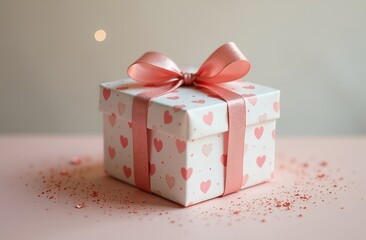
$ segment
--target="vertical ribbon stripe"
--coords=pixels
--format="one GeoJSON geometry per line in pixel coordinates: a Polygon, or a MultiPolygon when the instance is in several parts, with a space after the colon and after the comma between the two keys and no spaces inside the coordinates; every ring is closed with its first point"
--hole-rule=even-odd
{"type": "Polygon", "coordinates": [[[152,98],[160,96],[174,90],[182,84],[182,80],[178,82],[172,82],[166,85],[161,86],[153,90],[141,93],[135,96],[133,100],[132,109],[132,124],[133,146],[134,175],[136,186],[142,190],[150,193],[150,175],[149,148],[147,124],[148,113],[149,103],[152,98]]]}
{"type": "Polygon", "coordinates": [[[203,87],[216,94],[226,101],[228,106],[227,115],[228,113],[228,135],[227,158],[227,162],[225,172],[225,180],[224,191],[223,196],[237,191],[241,189],[243,173],[244,149],[244,145],[246,125],[246,104],[244,99],[241,95],[220,87],[208,85],[197,85],[198,86],[203,87]]]}

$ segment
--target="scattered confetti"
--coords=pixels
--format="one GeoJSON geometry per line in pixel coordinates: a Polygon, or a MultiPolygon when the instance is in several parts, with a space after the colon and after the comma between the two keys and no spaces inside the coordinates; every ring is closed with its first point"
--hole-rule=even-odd
{"type": "Polygon", "coordinates": [[[75,157],[71,159],[70,163],[73,165],[80,165],[82,162],[81,158],[77,157],[75,157]]]}
{"type": "Polygon", "coordinates": [[[93,197],[98,197],[98,192],[97,191],[93,191],[91,195],[93,197]]]}
{"type": "Polygon", "coordinates": [[[316,176],[319,178],[324,178],[325,176],[325,174],[324,173],[320,173],[316,176]]]}
{"type": "Polygon", "coordinates": [[[327,161],[322,161],[320,164],[320,166],[325,167],[329,164],[328,163],[327,161]]]}
{"type": "Polygon", "coordinates": [[[80,209],[87,207],[85,206],[87,205],[83,202],[84,203],[78,204],[76,205],[75,208],[80,209]]]}
{"type": "MultiPolygon", "coordinates": [[[[256,187],[250,188],[217,200],[211,200],[204,203],[194,205],[187,208],[190,212],[184,220],[175,210],[184,211],[187,210],[176,204],[154,195],[145,193],[106,175],[101,159],[94,159],[90,157],[78,157],[48,167],[30,165],[29,170],[33,179],[22,178],[19,180],[26,181],[25,186],[33,192],[38,199],[51,202],[51,206],[45,210],[52,209],[52,204],[58,205],[63,204],[70,208],[70,216],[74,209],[81,209],[86,208],[95,210],[106,216],[115,216],[143,221],[149,220],[154,221],[156,218],[181,227],[185,224],[195,224],[196,220],[207,221],[207,226],[212,225],[212,218],[220,225],[224,221],[229,226],[242,222],[254,221],[266,224],[284,217],[305,218],[308,214],[304,214],[338,199],[337,195],[349,190],[352,185],[342,175],[341,170],[333,168],[328,161],[306,161],[291,157],[277,156],[276,174],[277,178],[272,182],[256,187]],[[216,201],[221,201],[218,205],[216,201]]],[[[93,216],[83,215],[85,219],[93,216]]],[[[343,205],[338,208],[344,210],[343,205]]]]}

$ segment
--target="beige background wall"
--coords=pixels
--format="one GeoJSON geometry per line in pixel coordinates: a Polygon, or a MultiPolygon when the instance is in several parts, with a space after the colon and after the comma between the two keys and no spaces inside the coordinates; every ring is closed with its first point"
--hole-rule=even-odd
{"type": "Polygon", "coordinates": [[[170,56],[181,66],[197,66],[217,47],[227,41],[235,41],[252,63],[252,70],[246,79],[282,89],[281,118],[278,125],[278,134],[286,135],[351,134],[366,134],[366,1],[309,0],[305,1],[280,0],[238,1],[97,1],[88,0],[38,1],[0,0],[0,133],[101,133],[101,115],[98,111],[98,83],[124,78],[127,66],[145,51],[152,50],[160,51],[170,56]],[[105,42],[97,42],[94,38],[94,31],[103,29],[108,33],[105,42]]]}

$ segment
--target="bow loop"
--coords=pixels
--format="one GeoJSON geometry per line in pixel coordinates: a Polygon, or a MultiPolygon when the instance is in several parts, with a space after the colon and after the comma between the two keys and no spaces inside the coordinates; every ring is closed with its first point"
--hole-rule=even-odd
{"type": "Polygon", "coordinates": [[[133,79],[140,82],[145,83],[161,84],[173,80],[182,78],[181,72],[179,68],[175,63],[175,62],[168,57],[160,53],[154,52],[147,52],[138,59],[132,64],[128,67],[128,75],[133,79]]]}
{"type": "Polygon", "coordinates": [[[214,51],[201,66],[197,73],[196,73],[198,81],[206,83],[222,83],[236,80],[244,76],[248,73],[250,69],[250,65],[248,61],[234,42],[230,42],[223,45],[214,51]]]}

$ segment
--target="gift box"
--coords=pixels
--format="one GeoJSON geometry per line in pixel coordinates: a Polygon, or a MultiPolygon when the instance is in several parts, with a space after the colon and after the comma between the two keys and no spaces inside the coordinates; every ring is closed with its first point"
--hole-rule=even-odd
{"type": "MultiPolygon", "coordinates": [[[[223,195],[225,186],[228,136],[230,129],[228,122],[228,104],[220,97],[204,89],[193,86],[182,86],[166,94],[153,98],[149,103],[146,127],[147,131],[149,166],[148,164],[150,187],[151,192],[185,206],[194,204],[223,195]]],[[[280,91],[241,79],[226,83],[219,83],[218,86],[241,95],[245,99],[246,111],[244,149],[244,157],[242,165],[241,188],[242,189],[270,180],[273,176],[275,157],[275,123],[279,116],[279,107],[280,91]]],[[[154,90],[156,86],[149,84],[143,84],[130,79],[125,79],[106,83],[100,84],[100,110],[103,114],[104,151],[105,167],[107,173],[114,177],[132,185],[136,185],[134,151],[139,150],[138,146],[133,147],[133,134],[132,127],[141,128],[132,122],[133,100],[137,95],[154,90]]]]}

